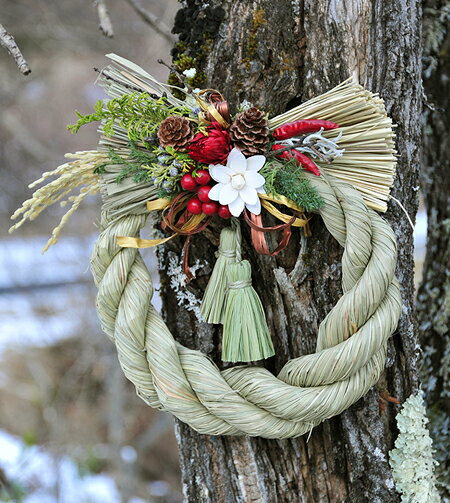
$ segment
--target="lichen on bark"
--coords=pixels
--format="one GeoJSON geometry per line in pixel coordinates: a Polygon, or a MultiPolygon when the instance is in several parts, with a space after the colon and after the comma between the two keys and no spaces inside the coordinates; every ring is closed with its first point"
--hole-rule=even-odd
{"type": "Polygon", "coordinates": [[[450,206],[449,198],[450,180],[448,174],[450,167],[450,118],[448,113],[450,90],[450,2],[446,0],[427,0],[424,5],[424,28],[423,75],[426,100],[423,117],[423,154],[421,178],[421,186],[426,206],[428,227],[426,256],[423,268],[423,276],[417,299],[420,339],[424,351],[421,375],[430,424],[430,432],[434,442],[435,456],[439,463],[437,470],[438,487],[444,501],[450,501],[450,439],[448,433],[450,422],[450,378],[449,374],[450,346],[450,206]]]}
{"type": "Polygon", "coordinates": [[[389,455],[389,461],[393,471],[393,475],[396,487],[401,494],[401,501],[407,503],[440,503],[441,499],[437,490],[434,469],[437,463],[433,458],[433,452],[432,443],[427,426],[428,422],[422,391],[406,399],[396,419],[399,430],[399,434],[395,442],[395,447],[389,455]]]}

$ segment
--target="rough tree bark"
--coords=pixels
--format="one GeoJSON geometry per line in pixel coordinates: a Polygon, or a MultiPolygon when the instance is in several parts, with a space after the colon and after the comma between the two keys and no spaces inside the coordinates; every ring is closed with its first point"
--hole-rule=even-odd
{"type": "MultiPolygon", "coordinates": [[[[208,85],[222,90],[234,107],[245,98],[273,115],[327,90],[352,75],[373,91],[378,91],[385,100],[388,112],[397,124],[398,172],[393,195],[402,201],[411,217],[415,216],[417,204],[420,129],[418,120],[422,93],[420,81],[421,9],[418,0],[342,0],[298,0],[255,0],[249,3],[230,0],[205,3],[188,0],[181,16],[184,22],[183,37],[188,44],[183,50],[194,56],[207,76],[208,85]],[[209,14],[212,22],[219,24],[217,37],[201,37],[209,14]]],[[[416,345],[417,332],[414,320],[413,251],[412,233],[404,214],[392,203],[386,217],[396,230],[399,248],[398,277],[402,285],[403,315],[397,332],[390,342],[387,369],[379,385],[347,411],[315,428],[310,437],[278,441],[253,438],[209,437],[198,434],[177,421],[176,430],[179,446],[185,500],[191,502],[359,502],[398,502],[386,456],[396,436],[395,418],[396,406],[379,407],[379,390],[386,390],[403,401],[418,385],[416,345]]],[[[306,239],[297,232],[289,247],[277,258],[256,255],[247,244],[245,253],[252,263],[254,283],[265,307],[276,348],[276,357],[267,366],[276,373],[290,357],[314,352],[317,327],[341,295],[341,250],[316,216],[312,222],[313,237],[306,239]]],[[[220,338],[210,325],[200,324],[175,303],[167,278],[162,276],[162,292],[167,322],[183,343],[202,350],[218,362],[217,349],[220,338]]],[[[211,233],[193,239],[192,256],[213,263],[218,238],[211,233]]],[[[204,267],[189,288],[200,297],[211,269],[204,267]]],[[[172,244],[161,252],[160,260],[166,264],[171,253],[180,251],[172,244]]]]}
{"type": "Polygon", "coordinates": [[[437,470],[442,497],[450,498],[450,441],[445,431],[445,419],[450,416],[450,378],[449,373],[450,339],[450,179],[448,175],[450,167],[450,119],[449,110],[450,84],[450,2],[443,0],[429,0],[425,2],[424,59],[424,86],[428,104],[424,114],[423,170],[421,174],[421,183],[427,211],[428,223],[427,248],[423,272],[423,280],[419,290],[417,303],[420,339],[425,353],[423,372],[423,380],[430,421],[430,429],[436,451],[436,457],[440,464],[437,470]]]}

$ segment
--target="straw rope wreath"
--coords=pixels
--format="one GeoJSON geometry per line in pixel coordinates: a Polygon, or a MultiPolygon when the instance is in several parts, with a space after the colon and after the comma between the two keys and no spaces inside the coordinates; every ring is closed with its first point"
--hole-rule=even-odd
{"type": "MultiPolygon", "coordinates": [[[[302,176],[317,191],[324,203],[318,211],[329,231],[344,248],[342,263],[342,296],[319,326],[315,353],[291,359],[276,377],[265,368],[241,365],[221,371],[205,354],[182,346],[171,333],[151,303],[153,292],[151,276],[138,249],[132,245],[163,243],[176,235],[154,240],[138,239],[152,208],[160,202],[159,190],[147,177],[142,181],[122,177],[124,160],[131,157],[129,130],[140,130],[148,112],[146,107],[129,122],[113,120],[109,124],[103,120],[100,127],[103,132],[98,149],[66,155],[73,160],[45,174],[30,187],[45,183],[12,216],[21,219],[10,230],[15,230],[27,220],[33,220],[47,207],[57,202],[72,204],[43,250],[55,243],[65,223],[88,194],[102,193],[101,233],[94,248],[91,261],[93,276],[98,287],[97,308],[103,330],[115,343],[123,371],[136,387],[138,395],[151,406],[170,412],[199,432],[214,435],[246,435],[276,438],[300,436],[324,420],[340,413],[361,398],[378,380],[384,368],[388,339],[394,331],[401,313],[399,286],[394,274],[397,258],[396,243],[392,229],[375,211],[386,211],[395,172],[395,149],[392,123],[380,98],[349,79],[331,90],[271,119],[268,124],[271,130],[294,121],[309,119],[334,121],[340,130],[320,131],[322,140],[335,140],[341,154],[328,163],[317,161],[322,176],[315,176],[305,171],[302,176]],[[79,195],[68,195],[80,186],[79,195]]],[[[158,82],[142,68],[114,54],[109,54],[113,63],[103,70],[99,82],[110,97],[122,101],[96,104],[96,114],[78,117],[81,124],[103,118],[101,111],[123,106],[134,94],[153,110],[149,96],[160,96],[164,105],[185,106],[171,92],[171,88],[158,82]]],[[[251,361],[257,358],[224,360],[251,361]]]]}
{"type": "Polygon", "coordinates": [[[394,275],[397,254],[395,238],[392,229],[377,213],[366,206],[360,193],[351,186],[328,175],[320,177],[308,176],[326,203],[319,212],[328,230],[344,248],[342,263],[342,286],[344,294],[319,326],[316,353],[289,360],[277,377],[261,367],[238,366],[222,371],[205,355],[198,351],[189,349],[177,342],[151,303],[153,293],[151,276],[138,250],[134,248],[121,248],[117,243],[117,236],[137,236],[148,218],[144,206],[135,208],[134,213],[117,217],[108,214],[108,191],[103,191],[102,231],[95,246],[91,261],[92,270],[98,289],[97,307],[103,330],[116,343],[120,364],[127,377],[136,387],[138,395],[151,406],[169,412],[201,433],[213,435],[246,435],[270,438],[284,438],[302,435],[324,420],[340,413],[361,398],[377,381],[384,368],[388,339],[395,329],[402,309],[398,283],[394,275]]]}

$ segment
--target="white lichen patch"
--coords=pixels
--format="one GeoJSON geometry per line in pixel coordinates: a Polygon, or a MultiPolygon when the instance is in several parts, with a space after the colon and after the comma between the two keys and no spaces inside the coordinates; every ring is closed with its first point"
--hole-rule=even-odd
{"type": "Polygon", "coordinates": [[[392,479],[386,479],[385,484],[388,489],[393,489],[395,487],[394,482],[392,479]]]}
{"type": "Polygon", "coordinates": [[[254,105],[250,102],[247,100],[245,99],[239,104],[238,109],[239,112],[243,112],[253,107],[254,105]]]}
{"type": "Polygon", "coordinates": [[[386,461],[386,458],[384,453],[377,447],[376,447],[374,451],[374,456],[380,460],[382,461],[386,461]]]}
{"type": "MultiPolygon", "coordinates": [[[[183,270],[182,260],[178,258],[174,253],[169,258],[169,263],[167,273],[170,279],[170,286],[175,293],[178,305],[184,307],[186,310],[194,313],[198,321],[203,321],[200,309],[201,303],[201,299],[197,298],[194,293],[187,289],[187,277],[183,270]]],[[[190,268],[193,275],[204,266],[198,259],[190,268]]]]}
{"type": "Polygon", "coordinates": [[[183,75],[184,75],[188,78],[194,78],[197,72],[195,68],[191,68],[183,71],[183,75]]]}
{"type": "Polygon", "coordinates": [[[390,453],[389,462],[393,472],[393,477],[397,491],[401,494],[401,501],[405,503],[437,503],[441,502],[436,486],[436,480],[434,470],[437,463],[433,458],[432,441],[429,434],[427,426],[428,421],[423,398],[423,392],[419,391],[418,393],[409,397],[405,402],[396,419],[400,434],[395,442],[395,447],[390,453]]]}

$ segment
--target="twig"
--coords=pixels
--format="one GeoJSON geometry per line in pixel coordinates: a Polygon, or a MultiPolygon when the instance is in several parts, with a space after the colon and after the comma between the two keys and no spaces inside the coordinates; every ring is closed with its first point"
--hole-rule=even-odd
{"type": "Polygon", "coordinates": [[[7,49],[12,56],[14,57],[16,64],[22,74],[26,75],[32,72],[27,62],[23,56],[12,35],[10,35],[6,29],[0,23],[0,45],[7,49]]]}
{"type": "Polygon", "coordinates": [[[113,27],[106,4],[105,4],[104,0],[93,0],[94,6],[96,7],[99,20],[99,28],[102,33],[107,37],[112,38],[114,35],[113,27]]]}
{"type": "Polygon", "coordinates": [[[187,89],[188,93],[192,93],[193,92],[193,88],[188,84],[185,76],[174,66],[166,64],[162,59],[158,59],[157,62],[170,70],[170,72],[175,73],[179,79],[185,86],[187,89]]]}
{"type": "Polygon", "coordinates": [[[130,4],[140,17],[156,31],[169,41],[172,45],[176,41],[176,37],[172,34],[170,28],[162,21],[158,17],[144,9],[136,0],[125,0],[130,4]]]}
{"type": "Polygon", "coordinates": [[[331,162],[330,158],[329,158],[316,149],[314,145],[305,145],[308,147],[323,161],[329,164],[331,163],[331,162]]]}
{"type": "MultiPolygon", "coordinates": [[[[109,75],[105,70],[101,70],[96,67],[93,67],[94,71],[98,73],[104,78],[113,82],[115,82],[120,85],[128,89],[139,92],[139,93],[143,93],[144,91],[142,88],[120,81],[109,75]]],[[[150,95],[150,97],[154,99],[158,99],[158,96],[154,95],[150,95]]]]}
{"type": "Polygon", "coordinates": [[[277,156],[281,153],[286,151],[290,151],[297,148],[306,147],[310,149],[323,161],[327,163],[331,163],[331,159],[323,154],[318,150],[316,149],[314,145],[310,144],[304,144],[302,136],[301,141],[297,142],[292,145],[274,151],[270,151],[265,154],[266,157],[270,157],[277,156]]]}
{"type": "Polygon", "coordinates": [[[402,403],[400,401],[398,398],[391,396],[389,392],[387,391],[381,391],[379,394],[380,398],[388,402],[390,402],[398,405],[402,403]]]}
{"type": "Polygon", "coordinates": [[[413,232],[414,232],[415,228],[415,226],[405,207],[403,205],[398,199],[391,195],[389,195],[389,198],[396,202],[404,213],[411,227],[413,232]]]}
{"type": "Polygon", "coordinates": [[[267,152],[264,155],[267,157],[277,156],[281,153],[285,152],[286,151],[290,151],[298,147],[304,147],[304,144],[301,142],[297,142],[299,143],[294,143],[293,145],[287,146],[281,149],[276,150],[267,152]]]}

